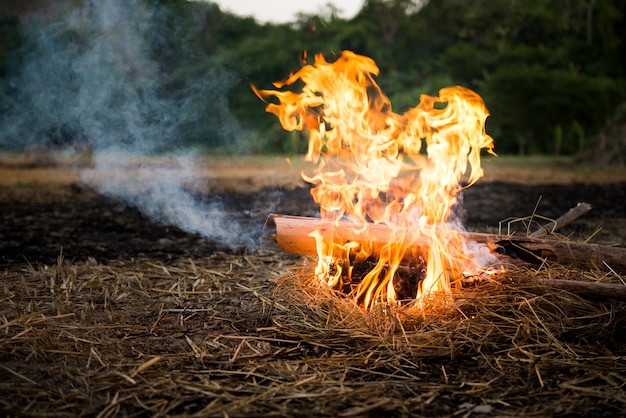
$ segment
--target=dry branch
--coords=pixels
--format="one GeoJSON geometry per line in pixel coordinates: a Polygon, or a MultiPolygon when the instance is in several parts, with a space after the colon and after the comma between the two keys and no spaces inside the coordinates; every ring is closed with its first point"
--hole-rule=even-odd
{"type": "Polygon", "coordinates": [[[572,208],[562,216],[542,226],[527,236],[535,238],[551,234],[557,230],[569,224],[591,210],[592,206],[588,203],[582,202],[583,203],[578,203],[578,205],[572,208]]]}
{"type": "Polygon", "coordinates": [[[626,285],[608,283],[594,282],[586,282],[573,280],[555,279],[540,279],[539,281],[543,284],[558,288],[580,296],[587,299],[592,299],[603,300],[610,299],[626,301],[626,285]]]}

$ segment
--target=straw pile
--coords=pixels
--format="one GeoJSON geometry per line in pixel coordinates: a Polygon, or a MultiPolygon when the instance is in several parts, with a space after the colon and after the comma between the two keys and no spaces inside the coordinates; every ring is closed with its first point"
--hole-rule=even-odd
{"type": "Polygon", "coordinates": [[[185,416],[477,416],[619,415],[626,407],[626,332],[625,303],[591,301],[539,284],[538,279],[547,277],[621,282],[618,276],[574,271],[554,266],[531,271],[513,267],[496,282],[464,290],[445,305],[433,300],[424,310],[411,312],[380,306],[365,314],[350,301],[318,286],[312,278],[310,261],[279,255],[246,256],[218,253],[205,259],[180,259],[166,264],[148,259],[101,264],[94,260],[76,264],[60,257],[55,265],[12,265],[3,267],[0,312],[0,407],[5,415],[86,416],[154,415],[185,416]]]}

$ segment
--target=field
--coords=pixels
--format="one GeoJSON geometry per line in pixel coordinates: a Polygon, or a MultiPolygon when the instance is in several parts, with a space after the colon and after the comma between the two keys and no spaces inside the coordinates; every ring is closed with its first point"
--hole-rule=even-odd
{"type": "MultiPolygon", "coordinates": [[[[585,271],[544,264],[535,269],[511,267],[497,281],[462,291],[446,304],[434,300],[419,314],[385,306],[368,313],[312,282],[311,260],[249,246],[227,246],[144,217],[136,208],[101,194],[81,181],[81,174],[90,171],[90,160],[7,154],[0,157],[0,270],[2,285],[0,304],[0,410],[7,416],[605,416],[621,416],[626,409],[626,301],[591,301],[538,283],[545,277],[624,284],[624,275],[601,269],[585,271]]],[[[560,232],[559,238],[626,247],[626,170],[579,167],[568,159],[506,158],[485,161],[485,179],[463,192],[464,223],[471,231],[526,234],[524,218],[532,214],[555,218],[582,201],[592,204],[593,210],[560,232]]],[[[294,157],[289,165],[282,157],[206,158],[199,165],[199,196],[219,200],[235,220],[257,239],[269,212],[313,216],[317,210],[299,173],[307,164],[294,157]]]]}

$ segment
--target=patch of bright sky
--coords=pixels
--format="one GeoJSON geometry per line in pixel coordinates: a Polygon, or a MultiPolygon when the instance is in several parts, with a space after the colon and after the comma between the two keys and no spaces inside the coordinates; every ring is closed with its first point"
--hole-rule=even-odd
{"type": "Polygon", "coordinates": [[[361,8],[363,4],[364,0],[309,0],[305,1],[289,0],[209,0],[217,4],[221,10],[229,12],[239,16],[251,16],[261,23],[271,22],[274,23],[282,23],[295,22],[297,13],[314,14],[319,14],[324,15],[328,10],[327,4],[332,3],[339,11],[338,16],[347,19],[354,17],[361,8]]]}

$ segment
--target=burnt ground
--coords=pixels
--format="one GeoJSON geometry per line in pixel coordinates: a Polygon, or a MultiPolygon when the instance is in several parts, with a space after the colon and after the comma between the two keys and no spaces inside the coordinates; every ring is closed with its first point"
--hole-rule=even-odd
{"type": "MultiPolygon", "coordinates": [[[[263,253],[253,244],[230,247],[173,226],[149,220],[134,207],[101,194],[76,179],[53,181],[60,171],[42,171],[35,182],[18,163],[3,171],[0,163],[0,413],[9,416],[419,416],[619,416],[626,402],[625,301],[593,302],[537,283],[536,277],[599,280],[589,272],[576,272],[557,267],[528,272],[511,270],[500,283],[467,290],[458,298],[458,309],[414,317],[385,310],[363,313],[350,303],[306,284],[311,275],[298,257],[263,253]]],[[[602,226],[591,242],[626,246],[626,181],[519,184],[513,177],[511,182],[482,181],[463,192],[465,226],[472,231],[497,232],[500,220],[530,216],[541,196],[537,213],[553,219],[584,200],[594,209],[561,232],[574,239],[587,238],[602,226]]],[[[233,224],[243,225],[252,241],[259,237],[268,212],[312,216],[317,212],[306,186],[290,184],[249,188],[212,185],[212,194],[198,192],[199,198],[221,202],[233,224]]],[[[619,284],[622,279],[601,273],[601,279],[619,284]]]]}
{"type": "MultiPolygon", "coordinates": [[[[61,252],[69,259],[83,261],[90,257],[100,262],[148,257],[165,260],[182,257],[204,257],[217,251],[242,252],[256,251],[255,245],[270,210],[277,213],[306,216],[315,216],[317,209],[306,186],[292,188],[270,187],[247,193],[233,191],[213,193],[209,199],[219,201],[229,212],[229,218],[233,223],[242,224],[253,242],[229,248],[196,234],[189,234],[174,226],[150,221],[134,207],[99,194],[91,188],[81,184],[71,184],[58,187],[24,186],[17,187],[9,186],[0,187],[0,265],[27,261],[53,264],[61,252]]],[[[500,182],[478,183],[465,191],[462,195],[464,224],[469,231],[497,233],[500,225],[502,233],[507,233],[508,219],[524,218],[532,214],[538,201],[537,214],[554,220],[579,202],[591,203],[593,210],[560,232],[574,239],[587,239],[599,227],[603,228],[591,241],[596,243],[626,246],[626,183],[551,185],[527,185],[500,182]]],[[[510,227],[519,231],[525,228],[523,222],[513,222],[510,227]]]]}

